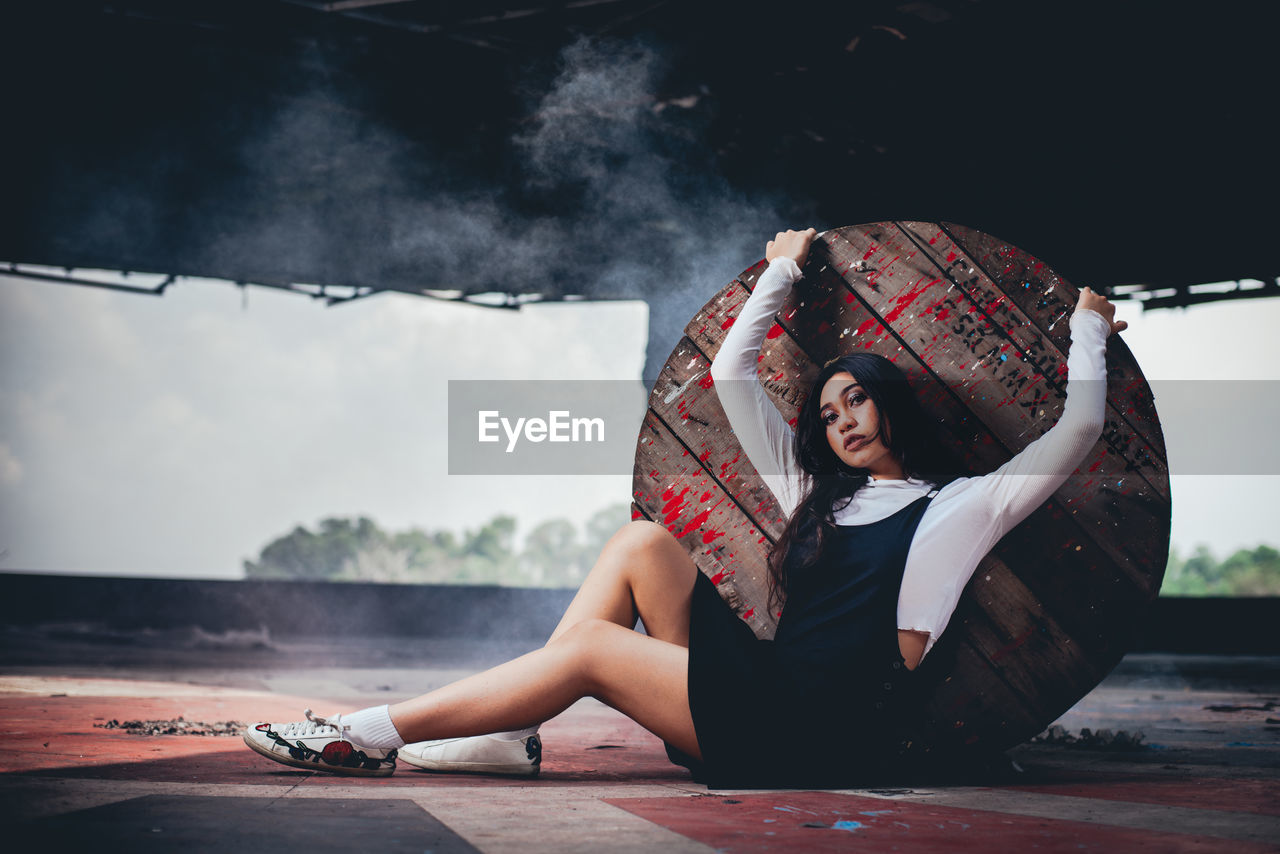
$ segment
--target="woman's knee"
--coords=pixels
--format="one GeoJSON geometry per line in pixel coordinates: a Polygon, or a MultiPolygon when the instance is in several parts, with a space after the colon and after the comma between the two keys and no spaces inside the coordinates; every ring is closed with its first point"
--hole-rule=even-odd
{"type": "Polygon", "coordinates": [[[551,643],[566,659],[565,666],[571,669],[576,678],[582,682],[584,694],[594,694],[599,688],[602,669],[611,659],[611,652],[625,633],[634,634],[631,630],[605,619],[592,618],[574,624],[551,643]]]}
{"type": "Polygon", "coordinates": [[[683,573],[694,569],[694,563],[684,547],[671,532],[661,525],[648,521],[641,520],[630,522],[618,531],[608,544],[626,558],[625,563],[631,566],[653,566],[683,573]]]}
{"type": "Polygon", "coordinates": [[[675,537],[663,526],[647,520],[637,520],[629,522],[619,529],[611,539],[609,544],[625,548],[642,550],[657,549],[681,548],[675,537]]]}

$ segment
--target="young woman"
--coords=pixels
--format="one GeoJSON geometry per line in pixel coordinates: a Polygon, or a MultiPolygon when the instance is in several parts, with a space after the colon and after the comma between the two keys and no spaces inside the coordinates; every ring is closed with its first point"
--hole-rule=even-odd
{"type": "Polygon", "coordinates": [[[795,436],[756,380],[756,358],[762,339],[806,259],[816,232],[782,232],[766,245],[769,265],[724,341],[710,373],[738,440],[790,519],[770,561],[774,592],[786,601],[774,640],[759,640],[732,612],[671,533],[655,523],[630,522],[609,541],[547,644],[539,650],[411,700],[326,718],[308,714],[304,723],[252,725],[244,739],[253,750],[287,765],[354,775],[384,776],[393,772],[396,757],[430,770],[536,774],[541,757],[535,728],[584,696],[596,697],[665,740],[672,758],[715,785],[840,784],[893,759],[900,740],[898,722],[912,713],[897,696],[944,629],[973,570],[998,539],[1050,496],[1096,443],[1104,423],[1106,338],[1126,326],[1105,298],[1084,288],[1072,319],[1068,399],[1060,422],[997,471],[982,477],[952,478],[938,460],[922,415],[900,371],[887,360],[863,353],[825,365],[802,409],[795,436]],[[647,634],[633,631],[638,618],[647,634]]]}

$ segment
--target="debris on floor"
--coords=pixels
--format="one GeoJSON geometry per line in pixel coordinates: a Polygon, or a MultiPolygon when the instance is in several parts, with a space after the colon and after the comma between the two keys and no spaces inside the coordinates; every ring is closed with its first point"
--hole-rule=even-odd
{"type": "Polygon", "coordinates": [[[1086,749],[1128,751],[1147,750],[1148,746],[1142,743],[1145,737],[1144,733],[1137,731],[1130,733],[1125,730],[1113,731],[1109,729],[1100,729],[1095,732],[1088,728],[1082,728],[1078,735],[1074,735],[1060,725],[1054,725],[1031,740],[1031,743],[1063,745],[1086,749]]]}
{"type": "Polygon", "coordinates": [[[121,721],[113,719],[105,723],[94,723],[95,727],[109,729],[122,729],[131,734],[138,735],[185,735],[208,736],[240,736],[248,725],[237,721],[229,721],[210,723],[195,721],[186,721],[182,716],[171,720],[131,720],[121,721]]]}
{"type": "Polygon", "coordinates": [[[1206,710],[1218,712],[1259,711],[1273,711],[1280,706],[1276,701],[1269,701],[1262,705],[1225,704],[1215,705],[1209,705],[1202,707],[1206,710]]]}

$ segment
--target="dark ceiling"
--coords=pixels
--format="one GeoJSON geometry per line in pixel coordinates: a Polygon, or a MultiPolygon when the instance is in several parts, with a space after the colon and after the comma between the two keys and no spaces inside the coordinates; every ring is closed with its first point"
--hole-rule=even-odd
{"type": "Polygon", "coordinates": [[[218,277],[279,286],[326,285],[331,296],[385,290],[661,299],[703,280],[705,296],[760,255],[765,237],[787,225],[835,226],[889,219],[943,220],[973,226],[1020,245],[1078,284],[1168,287],[1254,278],[1276,291],[1275,33],[1256,12],[1266,4],[953,0],[759,4],[685,0],[587,0],[583,2],[283,2],[276,0],[45,2],[6,3],[3,18],[5,103],[0,262],[218,277]]]}

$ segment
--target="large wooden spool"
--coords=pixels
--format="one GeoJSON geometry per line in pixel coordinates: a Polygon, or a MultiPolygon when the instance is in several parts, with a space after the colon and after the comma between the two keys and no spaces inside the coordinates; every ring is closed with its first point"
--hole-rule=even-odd
{"type": "MultiPolygon", "coordinates": [[[[1150,390],[1129,349],[1115,335],[1108,341],[1107,423],[1101,440],[1052,499],[1001,540],[976,570],[948,627],[919,670],[929,697],[921,740],[932,746],[1005,749],[1036,735],[1097,685],[1124,655],[1159,588],[1169,552],[1170,494],[1164,443],[1150,390]]],[[[791,423],[821,363],[858,347],[888,357],[906,372],[923,405],[940,424],[939,438],[973,475],[992,471],[1056,423],[1064,401],[1070,316],[1078,290],[1043,263],[1015,246],[973,229],[946,223],[884,222],[829,230],[816,239],[805,269],[762,346],[758,376],[777,407],[791,423]]],[[[786,520],[728,427],[709,374],[709,364],[764,267],[762,260],[721,290],[692,318],[654,385],[635,454],[633,516],[661,523],[677,537],[727,601],[761,638],[772,636],[777,615],[767,612],[767,553],[786,520]]]]}

